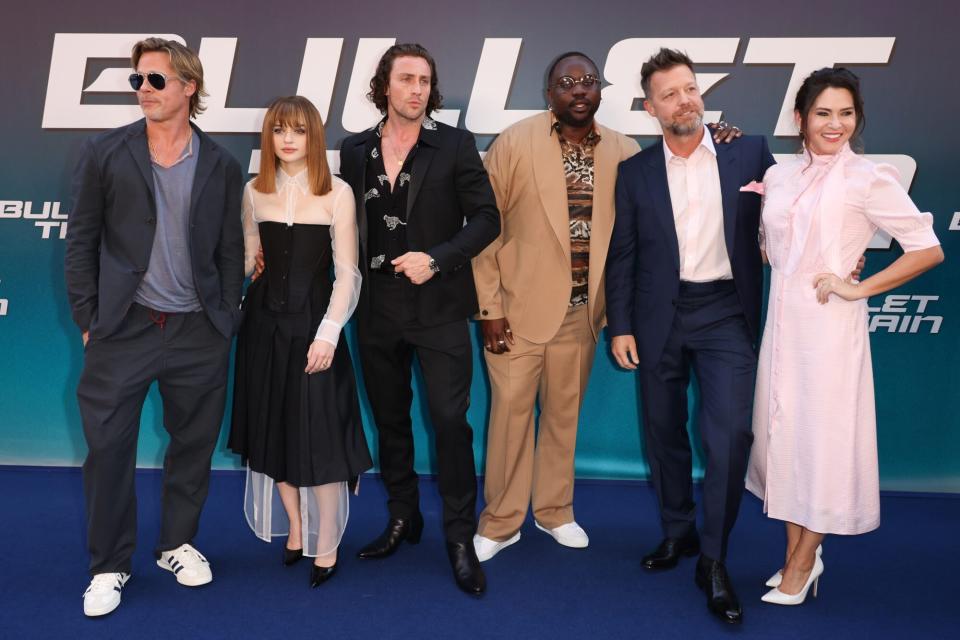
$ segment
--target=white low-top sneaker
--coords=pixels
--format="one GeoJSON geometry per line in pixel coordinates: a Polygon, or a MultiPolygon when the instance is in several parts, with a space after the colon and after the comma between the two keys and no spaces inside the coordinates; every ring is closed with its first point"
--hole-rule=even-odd
{"type": "Polygon", "coordinates": [[[124,586],[130,577],[130,573],[117,572],[96,574],[93,578],[83,596],[85,615],[91,617],[106,615],[116,609],[121,601],[121,593],[124,586]]]}
{"type": "Polygon", "coordinates": [[[520,538],[519,530],[515,535],[508,539],[503,541],[497,541],[478,535],[474,535],[473,542],[476,554],[480,562],[488,561],[501,550],[517,542],[520,538]]]}
{"type": "Polygon", "coordinates": [[[174,550],[162,552],[160,557],[157,561],[158,566],[172,572],[181,585],[194,587],[209,584],[212,580],[212,573],[209,563],[202,554],[189,544],[184,544],[174,550]]]}
{"type": "Polygon", "coordinates": [[[589,539],[585,531],[574,521],[553,529],[548,529],[535,522],[537,528],[549,534],[560,544],[567,547],[576,548],[586,548],[589,543],[589,539]]]}

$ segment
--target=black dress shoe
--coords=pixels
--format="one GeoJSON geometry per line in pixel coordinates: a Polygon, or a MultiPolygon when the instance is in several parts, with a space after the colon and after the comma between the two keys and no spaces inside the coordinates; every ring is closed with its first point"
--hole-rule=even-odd
{"type": "Polygon", "coordinates": [[[722,620],[731,623],[740,623],[742,619],[742,609],[727,572],[723,563],[701,555],[698,561],[695,574],[695,583],[706,593],[708,610],[722,620]]]}
{"type": "Polygon", "coordinates": [[[479,596],[486,590],[486,579],[475,552],[472,541],[464,542],[452,542],[448,541],[446,546],[448,555],[457,585],[463,591],[470,594],[479,596]]]}
{"type": "Polygon", "coordinates": [[[335,562],[331,567],[321,567],[316,565],[312,565],[311,569],[310,584],[311,588],[315,588],[330,579],[336,571],[337,566],[335,562]]]}
{"type": "Polygon", "coordinates": [[[684,538],[668,538],[663,539],[657,549],[642,558],[642,564],[645,569],[652,570],[670,569],[677,566],[680,556],[692,557],[700,553],[699,538],[695,530],[684,538]]]}
{"type": "Polygon", "coordinates": [[[394,553],[404,539],[411,544],[417,544],[420,540],[423,527],[423,517],[418,511],[412,518],[391,518],[385,530],[381,535],[358,552],[358,558],[384,558],[394,553]]]}
{"type": "Polygon", "coordinates": [[[295,549],[289,549],[284,546],[283,555],[283,564],[286,566],[290,566],[294,564],[303,557],[303,548],[295,549]]]}

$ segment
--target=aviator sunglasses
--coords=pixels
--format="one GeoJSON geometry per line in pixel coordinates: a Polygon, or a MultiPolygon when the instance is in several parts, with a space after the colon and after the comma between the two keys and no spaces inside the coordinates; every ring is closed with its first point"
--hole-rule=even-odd
{"type": "MultiPolygon", "coordinates": [[[[156,91],[162,91],[165,87],[169,77],[159,72],[150,72],[146,73],[134,72],[128,78],[130,86],[137,92],[143,85],[145,79],[156,91]]],[[[178,80],[181,78],[172,77],[173,80],[178,80]]]]}

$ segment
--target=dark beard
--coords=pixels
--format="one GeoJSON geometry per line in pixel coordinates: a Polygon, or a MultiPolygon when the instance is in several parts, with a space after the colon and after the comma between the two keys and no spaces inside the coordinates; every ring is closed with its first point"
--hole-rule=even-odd
{"type": "Polygon", "coordinates": [[[595,114],[599,108],[599,103],[597,103],[582,117],[576,116],[571,112],[567,110],[554,113],[557,119],[557,120],[563,124],[573,127],[582,127],[591,123],[593,120],[595,114]]]}

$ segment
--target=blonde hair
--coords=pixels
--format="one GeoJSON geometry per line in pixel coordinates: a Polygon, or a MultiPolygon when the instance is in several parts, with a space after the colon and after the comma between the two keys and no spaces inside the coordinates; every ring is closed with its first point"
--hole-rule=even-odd
{"type": "Polygon", "coordinates": [[[135,71],[143,54],[151,52],[164,52],[168,54],[172,66],[181,80],[186,83],[192,81],[196,84],[196,90],[190,97],[190,118],[194,118],[205,110],[201,100],[209,95],[204,89],[203,68],[199,57],[192,50],[178,42],[156,37],[152,37],[137,42],[132,49],[131,58],[132,67],[135,71]]]}
{"type": "Polygon", "coordinates": [[[276,168],[278,163],[273,137],[273,129],[276,125],[293,128],[299,126],[305,126],[307,138],[307,159],[308,180],[311,192],[315,195],[323,195],[332,190],[332,178],[326,155],[326,146],[324,126],[318,110],[307,98],[300,96],[290,96],[276,99],[270,105],[264,118],[261,136],[260,170],[253,182],[253,188],[262,193],[274,193],[276,189],[276,168]]]}

